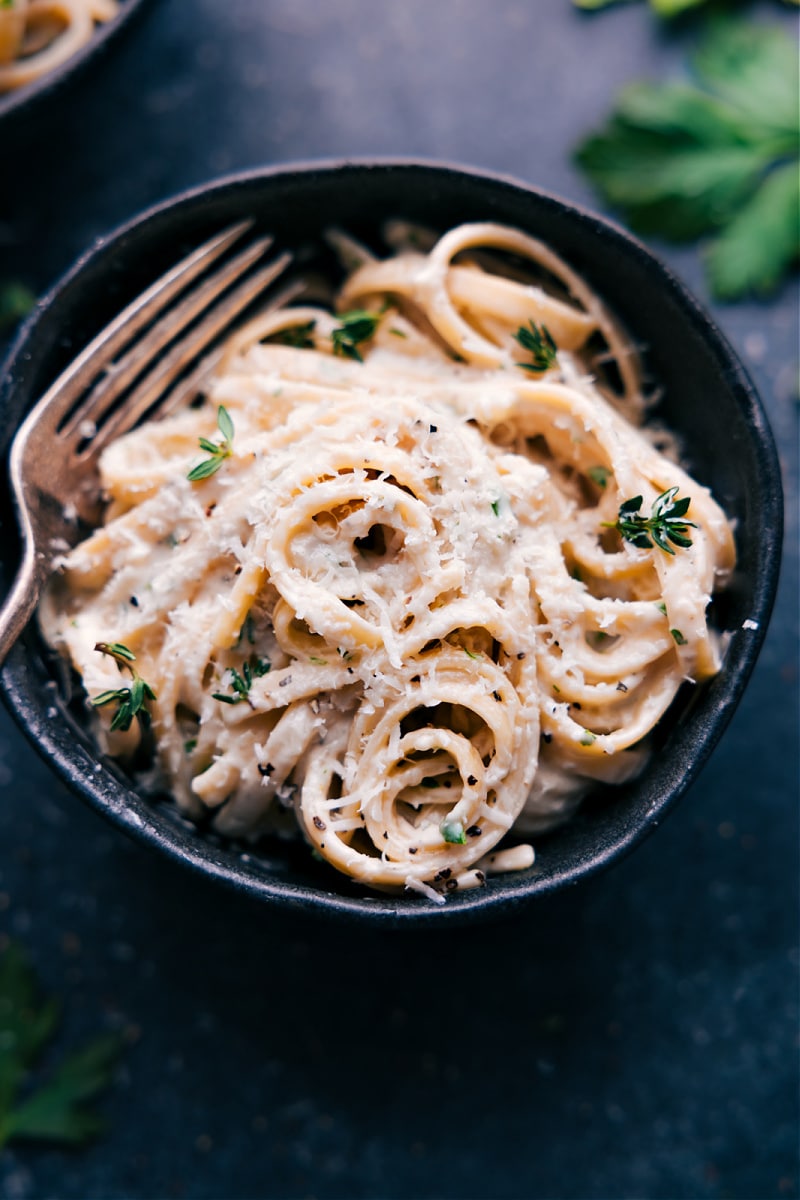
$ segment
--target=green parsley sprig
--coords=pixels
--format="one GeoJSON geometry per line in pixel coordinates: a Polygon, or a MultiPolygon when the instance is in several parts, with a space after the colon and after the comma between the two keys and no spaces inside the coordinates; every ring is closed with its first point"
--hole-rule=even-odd
{"type": "Polygon", "coordinates": [[[689,497],[675,499],[679,489],[676,485],[663,493],[652,503],[650,516],[646,517],[639,513],[644,499],[640,494],[620,504],[617,522],[603,522],[604,526],[616,529],[625,540],[640,548],[651,548],[654,544],[672,556],[675,552],[668,542],[682,548],[688,548],[693,544],[687,532],[689,527],[696,528],[695,523],[684,519],[691,502],[689,497]]]}
{"type": "Polygon", "coordinates": [[[35,975],[20,947],[12,941],[0,956],[0,1149],[11,1141],[32,1139],[79,1145],[87,1141],[103,1129],[103,1124],[88,1104],[111,1084],[125,1038],[119,1034],[101,1035],[67,1056],[37,1079],[32,1073],[55,1036],[59,1015],[59,1006],[55,998],[41,998],[35,975]]]}
{"type": "MultiPolygon", "coordinates": [[[[650,7],[657,15],[668,19],[676,17],[692,9],[700,7],[708,2],[708,0],[649,0],[650,7]]],[[[574,4],[580,9],[593,11],[607,8],[622,2],[629,2],[629,0],[573,0],[574,4]]],[[[784,0],[784,3],[798,5],[800,0],[784,0]]]]}
{"type": "Polygon", "coordinates": [[[133,664],[137,657],[122,643],[99,643],[95,644],[94,649],[115,659],[119,665],[129,670],[132,677],[131,686],[103,692],[92,698],[91,703],[93,707],[102,707],[111,703],[117,703],[119,707],[112,720],[110,730],[128,731],[135,717],[143,730],[150,726],[150,714],[146,706],[148,701],[154,701],[158,698],[151,686],[141,678],[133,664]]]}
{"type": "Polygon", "coordinates": [[[544,324],[537,325],[533,320],[529,320],[529,329],[521,325],[513,336],[523,349],[529,352],[532,357],[532,362],[522,362],[515,364],[527,371],[539,374],[544,373],[557,364],[557,346],[550,332],[544,324]]]}
{"type": "Polygon", "coordinates": [[[353,310],[339,315],[340,325],[333,330],[331,336],[334,354],[351,358],[359,361],[363,361],[359,346],[373,337],[383,315],[383,312],[371,312],[367,310],[353,310]]]}
{"type": "Polygon", "coordinates": [[[712,24],[690,62],[700,86],[678,82],[631,84],[619,94],[616,108],[603,129],[585,140],[576,151],[577,160],[607,202],[622,211],[635,230],[685,242],[715,233],[706,251],[707,274],[713,293],[720,299],[734,300],[750,292],[766,293],[774,290],[800,255],[800,114],[798,110],[798,62],[795,44],[780,28],[743,21],[726,21],[712,24]]]}
{"type": "Polygon", "coordinates": [[[212,698],[224,703],[234,705],[247,700],[254,680],[267,674],[271,669],[271,663],[268,659],[256,658],[252,665],[247,661],[243,663],[241,673],[235,668],[230,668],[228,672],[231,682],[231,693],[212,692],[212,698]]]}
{"type": "Polygon", "coordinates": [[[232,455],[232,446],[234,435],[234,425],[232,419],[224,406],[219,405],[217,416],[217,424],[223,440],[219,442],[213,442],[203,437],[199,437],[200,448],[208,453],[209,457],[199,463],[187,473],[187,479],[193,482],[206,479],[214,475],[220,468],[224,460],[232,455]]]}
{"type": "Polygon", "coordinates": [[[36,298],[33,292],[23,283],[16,281],[2,281],[0,285],[0,335],[10,332],[23,317],[27,316],[36,303],[36,298]]]}

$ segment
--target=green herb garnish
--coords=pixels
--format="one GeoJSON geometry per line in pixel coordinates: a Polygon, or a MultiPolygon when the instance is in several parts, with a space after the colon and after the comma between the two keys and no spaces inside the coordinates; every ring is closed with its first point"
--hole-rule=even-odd
{"type": "Polygon", "coordinates": [[[10,330],[33,309],[36,299],[34,293],[25,285],[18,281],[0,283],[0,335],[10,330]]]}
{"type": "Polygon", "coordinates": [[[275,340],[282,344],[298,348],[313,348],[315,344],[313,336],[317,321],[313,319],[307,322],[295,325],[281,331],[275,335],[275,340]]]}
{"type": "Polygon", "coordinates": [[[596,742],[596,734],[585,728],[580,739],[580,744],[583,746],[590,746],[596,742]]]}
{"type": "Polygon", "coordinates": [[[158,698],[151,686],[141,678],[133,664],[136,660],[135,656],[127,647],[120,643],[100,643],[95,644],[94,650],[115,659],[120,666],[129,670],[132,677],[131,686],[103,692],[91,699],[92,707],[102,707],[111,703],[117,703],[119,707],[111,722],[110,731],[128,731],[135,717],[143,730],[150,726],[150,713],[146,706],[148,701],[154,701],[158,698]]]}
{"type": "Polygon", "coordinates": [[[602,630],[597,630],[593,631],[587,631],[586,636],[586,641],[589,646],[598,652],[602,652],[606,649],[606,645],[611,639],[611,635],[602,630]]]}
{"type": "Polygon", "coordinates": [[[668,542],[685,549],[693,544],[687,532],[689,527],[696,528],[695,523],[684,519],[691,502],[689,496],[676,501],[678,489],[677,485],[662,493],[652,504],[650,517],[644,517],[639,513],[644,499],[641,495],[623,502],[619,508],[618,520],[614,522],[603,522],[604,526],[617,529],[623,538],[639,548],[650,548],[654,543],[667,554],[675,555],[668,542]]]}
{"type": "Polygon", "coordinates": [[[468,657],[473,660],[480,660],[482,656],[479,654],[474,653],[465,647],[465,652],[468,657]]]}
{"type": "Polygon", "coordinates": [[[255,634],[252,613],[248,613],[243,622],[237,640],[237,646],[241,645],[242,641],[246,638],[250,645],[254,645],[255,641],[255,634]]]}
{"type": "Polygon", "coordinates": [[[490,506],[495,517],[499,516],[500,507],[500,503],[499,499],[497,500],[491,501],[490,506]]]}
{"type": "Polygon", "coordinates": [[[676,82],[631,84],[620,93],[616,108],[603,130],[584,141],[577,151],[577,159],[608,203],[622,210],[635,229],[677,241],[689,241],[710,233],[718,235],[708,248],[706,260],[711,289],[720,299],[736,299],[751,291],[764,293],[774,289],[800,254],[800,233],[797,216],[800,205],[800,116],[798,112],[798,64],[795,44],[778,28],[742,21],[713,24],[691,63],[702,87],[676,82]]]}
{"type": "Polygon", "coordinates": [[[686,639],[680,630],[676,629],[671,629],[670,633],[677,645],[681,645],[682,646],[688,644],[686,639]]]}
{"type": "Polygon", "coordinates": [[[123,1042],[120,1034],[101,1035],[66,1057],[29,1086],[31,1073],[55,1036],[60,1007],[54,998],[40,998],[35,975],[21,949],[11,941],[0,958],[0,1149],[13,1140],[31,1139],[81,1145],[101,1131],[104,1125],[87,1104],[110,1085],[123,1042]]]}
{"type": "Polygon", "coordinates": [[[446,843],[464,845],[467,840],[466,833],[462,822],[456,819],[449,817],[445,817],[440,824],[439,829],[442,837],[446,843]]]}
{"type": "Polygon", "coordinates": [[[589,467],[587,473],[588,477],[598,486],[604,489],[607,485],[608,480],[611,474],[610,468],[600,465],[589,467]]]}
{"type": "Polygon", "coordinates": [[[529,320],[529,329],[521,325],[514,335],[515,340],[532,355],[532,363],[516,363],[524,370],[534,373],[543,373],[550,369],[556,364],[557,354],[557,346],[551,334],[545,325],[537,325],[533,320],[529,320]]]}
{"type": "Polygon", "coordinates": [[[217,424],[223,439],[221,442],[214,442],[200,436],[199,441],[200,448],[208,453],[209,457],[196,465],[187,475],[187,479],[193,482],[206,479],[214,475],[220,468],[224,460],[232,455],[232,443],[234,435],[234,427],[232,419],[224,406],[220,405],[217,414],[217,424]]]}
{"type": "Polygon", "coordinates": [[[331,337],[334,353],[363,362],[362,356],[358,348],[361,343],[368,341],[372,338],[381,319],[383,314],[364,310],[354,310],[340,315],[340,325],[332,331],[331,337]]]}
{"type": "MultiPolygon", "coordinates": [[[[669,19],[676,17],[692,9],[702,6],[708,0],[649,0],[650,7],[658,16],[669,19]]],[[[594,11],[610,7],[621,2],[629,2],[629,0],[572,0],[576,7],[586,10],[594,11]]],[[[800,0],[784,0],[784,3],[793,4],[799,4],[800,0]]]]}
{"type": "Polygon", "coordinates": [[[235,668],[229,668],[227,673],[230,677],[232,693],[212,692],[212,698],[224,703],[234,705],[248,699],[250,689],[254,680],[267,674],[271,669],[271,663],[268,659],[256,658],[252,664],[246,661],[242,665],[241,673],[235,668]]]}

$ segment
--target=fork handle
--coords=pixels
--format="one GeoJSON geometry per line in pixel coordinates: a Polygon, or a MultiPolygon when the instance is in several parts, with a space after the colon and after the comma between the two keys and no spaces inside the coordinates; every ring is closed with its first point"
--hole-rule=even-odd
{"type": "Polygon", "coordinates": [[[29,539],[26,539],[21,563],[16,577],[0,611],[0,666],[32,617],[41,592],[44,574],[37,563],[35,551],[29,539]]]}

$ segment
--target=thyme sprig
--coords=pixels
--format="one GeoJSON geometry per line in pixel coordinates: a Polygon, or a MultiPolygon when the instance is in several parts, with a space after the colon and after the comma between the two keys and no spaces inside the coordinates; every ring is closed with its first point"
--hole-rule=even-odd
{"type": "Polygon", "coordinates": [[[383,315],[383,312],[371,312],[367,310],[353,310],[340,315],[340,325],[333,330],[331,336],[334,354],[351,358],[361,362],[362,356],[358,348],[361,343],[368,341],[373,337],[383,315]]]}
{"type": "Polygon", "coordinates": [[[544,324],[537,325],[533,320],[529,320],[529,329],[521,325],[513,336],[523,349],[529,352],[532,356],[532,363],[521,362],[516,365],[527,371],[538,374],[544,373],[555,365],[557,360],[557,346],[550,332],[544,324]]]}
{"type": "Polygon", "coordinates": [[[625,540],[640,548],[651,548],[654,544],[670,555],[676,554],[668,542],[682,548],[688,548],[693,544],[688,534],[688,527],[697,528],[695,523],[684,519],[691,502],[689,496],[677,500],[678,486],[674,486],[661,494],[652,504],[650,517],[646,517],[639,513],[644,499],[640,494],[620,504],[617,522],[603,522],[604,526],[616,529],[625,540]]]}
{"type": "Polygon", "coordinates": [[[296,348],[313,348],[315,344],[313,335],[316,325],[316,320],[312,319],[308,321],[290,326],[282,330],[275,335],[275,339],[278,343],[296,348]]]}
{"type": "Polygon", "coordinates": [[[271,668],[271,662],[267,659],[256,657],[252,665],[246,661],[242,664],[241,674],[236,668],[230,668],[228,672],[230,676],[232,692],[228,693],[214,692],[211,697],[226,704],[235,705],[247,700],[254,680],[267,674],[271,668]]]}
{"type": "Polygon", "coordinates": [[[224,460],[232,455],[232,445],[234,434],[234,424],[229,414],[223,405],[219,405],[217,416],[217,425],[223,438],[222,442],[213,442],[203,437],[198,438],[200,447],[209,454],[209,458],[203,460],[188,472],[187,479],[193,482],[209,478],[219,470],[224,460]]]}
{"type": "Polygon", "coordinates": [[[128,731],[135,717],[143,730],[149,727],[151,719],[150,713],[146,706],[148,701],[155,701],[157,697],[151,686],[141,678],[133,664],[137,658],[124,644],[98,642],[93,649],[111,657],[121,666],[130,671],[132,678],[131,686],[105,691],[90,699],[93,707],[102,707],[115,702],[119,706],[111,722],[110,731],[128,731]]]}

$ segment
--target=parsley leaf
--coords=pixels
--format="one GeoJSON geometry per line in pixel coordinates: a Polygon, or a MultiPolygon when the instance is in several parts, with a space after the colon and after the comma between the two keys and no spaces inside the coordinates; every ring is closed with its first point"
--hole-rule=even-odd
{"type": "Polygon", "coordinates": [[[635,229],[678,241],[718,233],[707,253],[708,276],[717,297],[732,300],[750,291],[767,292],[775,287],[800,253],[798,178],[800,147],[800,116],[797,110],[798,66],[790,40],[778,29],[742,22],[713,24],[693,60],[694,71],[705,89],[686,83],[634,83],[621,91],[615,111],[602,131],[585,139],[575,156],[606,201],[622,210],[635,229]]]}
{"type": "Polygon", "coordinates": [[[54,1036],[59,1014],[58,1003],[52,998],[40,999],[36,979],[21,949],[12,941],[0,957],[0,1148],[14,1139],[42,1139],[74,1144],[83,1143],[102,1129],[102,1123],[86,1104],[109,1086],[122,1046],[122,1037],[117,1034],[102,1035],[65,1058],[33,1088],[26,1087],[30,1073],[54,1036]]]}
{"type": "Polygon", "coordinates": [[[32,291],[25,285],[18,282],[0,282],[0,334],[10,332],[18,322],[32,310],[36,302],[36,298],[32,291]]]}
{"type": "MultiPolygon", "coordinates": [[[[704,4],[708,0],[649,0],[650,6],[657,15],[666,18],[672,18],[704,4]]],[[[579,9],[594,11],[609,7],[621,2],[621,0],[572,0],[579,9]]],[[[784,3],[799,4],[800,0],[784,0],[784,3]]]]}
{"type": "Polygon", "coordinates": [[[768,292],[776,288],[787,266],[798,254],[797,222],[800,211],[800,173],[797,163],[789,163],[774,171],[706,251],[706,267],[715,294],[722,299],[733,299],[749,291],[768,292]]]}

